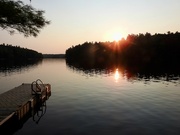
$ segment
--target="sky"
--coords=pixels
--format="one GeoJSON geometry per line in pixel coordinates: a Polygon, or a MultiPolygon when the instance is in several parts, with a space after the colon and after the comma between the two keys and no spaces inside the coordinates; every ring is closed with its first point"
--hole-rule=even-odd
{"type": "Polygon", "coordinates": [[[0,29],[0,44],[4,43],[25,48],[32,49],[44,54],[64,54],[69,47],[84,43],[85,42],[99,42],[112,41],[123,38],[126,38],[128,34],[135,34],[144,33],[148,32],[152,34],[159,33],[166,33],[169,31],[173,32],[180,31],[180,19],[179,15],[180,11],[180,0],[30,0],[21,0],[26,4],[31,4],[34,8],[46,11],[44,15],[46,19],[51,21],[51,24],[46,26],[42,29],[37,37],[26,37],[22,34],[17,33],[13,35],[11,35],[5,30],[0,29]]]}

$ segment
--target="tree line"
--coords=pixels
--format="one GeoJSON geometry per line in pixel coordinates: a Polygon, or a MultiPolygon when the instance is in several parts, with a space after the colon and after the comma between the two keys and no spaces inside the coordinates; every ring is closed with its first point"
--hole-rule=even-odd
{"type": "Polygon", "coordinates": [[[136,71],[149,71],[156,70],[160,71],[164,70],[175,71],[173,70],[179,71],[180,65],[179,59],[180,59],[180,32],[171,33],[173,32],[168,32],[163,34],[156,34],[152,35],[149,33],[141,34],[143,33],[137,34],[129,34],[126,39],[119,40],[117,43],[116,41],[110,42],[86,42],[82,44],[76,45],[71,47],[66,50],[66,60],[69,64],[86,68],[104,68],[121,65],[128,69],[136,71]]]}
{"type": "Polygon", "coordinates": [[[25,60],[34,59],[38,59],[43,57],[41,53],[38,53],[37,51],[25,48],[22,48],[18,46],[14,46],[10,45],[0,44],[0,59],[3,60],[25,60]]]}
{"type": "Polygon", "coordinates": [[[43,54],[43,58],[65,58],[65,54],[43,54]]]}

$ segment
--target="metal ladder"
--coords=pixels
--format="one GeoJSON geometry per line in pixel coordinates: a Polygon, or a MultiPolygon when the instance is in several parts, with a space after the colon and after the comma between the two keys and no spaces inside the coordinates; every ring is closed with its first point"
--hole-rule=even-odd
{"type": "Polygon", "coordinates": [[[46,88],[43,82],[39,79],[37,79],[37,80],[32,82],[31,85],[31,94],[34,95],[41,95],[44,89],[45,91],[46,88]]]}

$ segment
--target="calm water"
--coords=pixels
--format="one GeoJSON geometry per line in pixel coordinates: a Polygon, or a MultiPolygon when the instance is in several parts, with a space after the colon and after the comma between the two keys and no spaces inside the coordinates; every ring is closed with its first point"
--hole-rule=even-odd
{"type": "Polygon", "coordinates": [[[0,94],[15,87],[23,83],[30,83],[39,78],[45,83],[50,83],[52,88],[52,95],[46,103],[47,107],[46,112],[39,122],[37,123],[33,121],[32,117],[27,120],[21,129],[14,133],[16,135],[34,135],[38,134],[49,135],[135,135],[180,135],[180,80],[178,76],[171,79],[162,76],[158,77],[143,77],[141,78],[134,75],[131,75],[127,72],[115,69],[100,71],[86,71],[78,70],[67,65],[64,59],[45,59],[41,62],[30,66],[4,70],[0,70],[0,94]]]}

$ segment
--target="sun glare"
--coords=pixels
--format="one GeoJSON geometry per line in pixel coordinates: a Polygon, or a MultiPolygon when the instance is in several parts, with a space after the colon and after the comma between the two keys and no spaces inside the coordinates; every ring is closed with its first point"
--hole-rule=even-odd
{"type": "Polygon", "coordinates": [[[112,38],[113,38],[113,40],[117,42],[122,39],[122,35],[119,33],[115,33],[112,38]]]}
{"type": "Polygon", "coordinates": [[[118,81],[120,77],[120,75],[118,69],[116,69],[114,76],[115,81],[118,82],[118,81]]]}
{"type": "Polygon", "coordinates": [[[103,37],[105,41],[113,41],[117,42],[123,39],[124,37],[125,39],[126,32],[125,34],[124,30],[120,30],[116,29],[116,30],[107,31],[104,36],[105,37],[103,37]]]}

